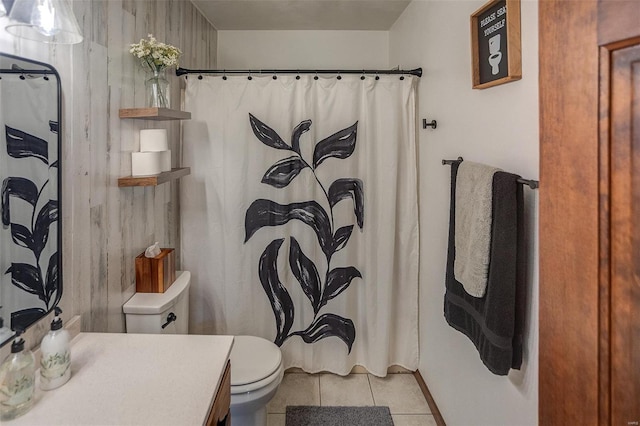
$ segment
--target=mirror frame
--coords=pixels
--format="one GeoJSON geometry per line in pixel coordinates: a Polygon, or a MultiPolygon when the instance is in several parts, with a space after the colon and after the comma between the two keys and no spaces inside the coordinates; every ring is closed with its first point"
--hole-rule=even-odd
{"type": "MultiPolygon", "coordinates": [[[[57,191],[58,211],[57,226],[57,239],[56,246],[58,254],[58,259],[57,263],[58,271],[58,285],[55,302],[47,311],[30,322],[28,329],[51,312],[60,303],[63,293],[63,243],[62,239],[63,233],[62,219],[63,205],[62,180],[62,135],[63,131],[62,114],[62,92],[60,76],[58,72],[52,65],[45,63],[14,55],[0,52],[0,57],[6,58],[30,64],[43,69],[25,69],[17,70],[0,68],[0,74],[14,74],[51,75],[55,76],[56,80],[57,110],[57,121],[58,125],[57,134],[57,191]]],[[[0,341],[0,348],[12,340],[10,338],[4,341],[0,341]]],[[[4,128],[1,133],[6,134],[4,128]]],[[[5,273],[5,271],[0,271],[0,273],[5,273]]],[[[10,315],[14,312],[8,312],[10,315]]],[[[0,296],[0,304],[2,303],[0,296]]]]}

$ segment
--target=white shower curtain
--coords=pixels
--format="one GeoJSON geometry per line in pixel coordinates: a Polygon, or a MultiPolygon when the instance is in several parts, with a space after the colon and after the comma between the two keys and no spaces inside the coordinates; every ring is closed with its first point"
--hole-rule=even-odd
{"type": "Polygon", "coordinates": [[[3,73],[0,82],[0,164],[1,212],[2,219],[0,227],[0,305],[5,307],[0,313],[8,327],[25,328],[58,303],[62,293],[58,292],[58,238],[52,237],[58,234],[58,124],[57,79],[3,73]]]}
{"type": "Polygon", "coordinates": [[[400,365],[412,370],[418,366],[418,226],[415,136],[415,77],[383,76],[379,78],[354,76],[332,77],[296,76],[213,77],[191,76],[187,80],[185,104],[193,119],[184,123],[183,164],[191,167],[191,174],[181,180],[182,267],[192,272],[190,332],[208,334],[246,334],[264,337],[282,346],[285,368],[299,367],[308,372],[326,371],[345,375],[357,364],[382,377],[390,365],[400,365]]]}

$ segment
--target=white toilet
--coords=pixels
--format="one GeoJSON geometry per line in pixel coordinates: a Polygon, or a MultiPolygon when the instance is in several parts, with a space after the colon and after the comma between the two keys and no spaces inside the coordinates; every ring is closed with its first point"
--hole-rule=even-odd
{"type": "MultiPolygon", "coordinates": [[[[234,426],[267,426],[266,405],[274,396],[283,378],[282,354],[278,346],[266,339],[250,336],[235,336],[231,354],[231,418],[234,426]]],[[[137,293],[123,305],[126,321],[127,333],[178,334],[187,334],[188,328],[190,271],[176,271],[176,280],[165,293],[137,293]]]]}

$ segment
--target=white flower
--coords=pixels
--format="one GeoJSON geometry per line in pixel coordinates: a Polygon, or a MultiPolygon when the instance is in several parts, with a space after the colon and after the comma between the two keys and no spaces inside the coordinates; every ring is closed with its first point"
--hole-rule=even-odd
{"type": "Polygon", "coordinates": [[[148,39],[141,39],[139,43],[135,44],[131,44],[129,52],[141,60],[142,66],[151,70],[160,70],[172,66],[178,66],[178,59],[182,52],[174,46],[159,42],[156,39],[152,34],[148,34],[148,39]]]}

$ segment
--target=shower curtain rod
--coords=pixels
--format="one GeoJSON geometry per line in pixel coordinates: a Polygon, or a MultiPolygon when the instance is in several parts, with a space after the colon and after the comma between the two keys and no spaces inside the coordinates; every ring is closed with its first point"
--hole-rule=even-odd
{"type": "Polygon", "coordinates": [[[422,68],[418,68],[411,70],[375,70],[363,69],[359,70],[333,69],[318,69],[314,70],[304,69],[273,69],[251,70],[192,70],[183,68],[179,68],[175,70],[178,77],[187,74],[254,74],[258,75],[263,74],[269,75],[270,74],[359,74],[400,75],[413,75],[418,77],[422,77],[422,68]]]}
{"type": "MultiPolygon", "coordinates": [[[[517,181],[520,184],[526,185],[530,187],[532,189],[538,189],[539,187],[539,181],[535,180],[531,180],[520,178],[518,178],[517,181]]],[[[442,160],[442,165],[451,165],[455,163],[458,163],[463,161],[463,157],[458,157],[458,159],[454,160],[442,160]]]]}

